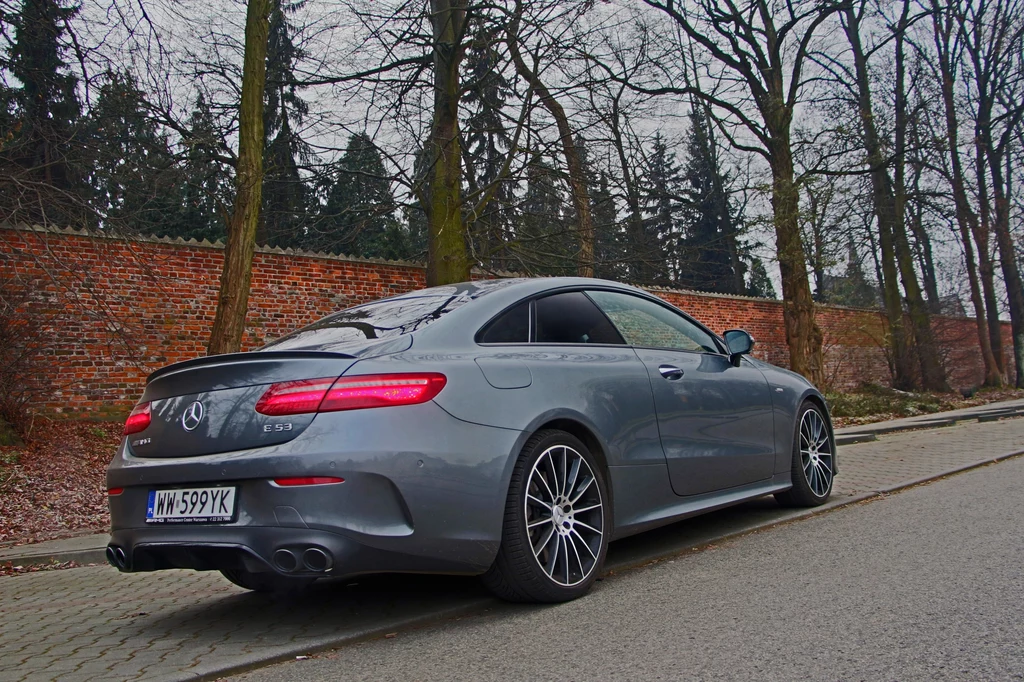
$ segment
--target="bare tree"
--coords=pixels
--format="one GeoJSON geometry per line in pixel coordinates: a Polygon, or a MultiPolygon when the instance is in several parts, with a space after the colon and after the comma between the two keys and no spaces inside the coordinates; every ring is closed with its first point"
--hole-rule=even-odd
{"type": "Polygon", "coordinates": [[[976,167],[982,204],[982,222],[988,217],[988,195],[986,179],[990,180],[994,214],[991,218],[996,238],[1011,320],[1016,373],[1014,385],[1024,389],[1024,288],[1010,226],[1010,201],[1012,177],[1007,175],[1010,150],[1017,128],[1024,118],[1024,4],[1021,0],[980,0],[963,6],[957,17],[966,62],[973,78],[970,92],[975,131],[976,167]]]}
{"type": "MultiPolygon", "coordinates": [[[[956,82],[962,51],[962,43],[958,33],[954,5],[931,0],[929,7],[932,27],[933,58],[923,60],[935,69],[941,88],[943,130],[946,140],[940,156],[943,161],[941,172],[951,187],[960,239],[964,253],[971,299],[978,332],[978,337],[984,365],[984,384],[990,386],[1003,385],[1002,370],[996,358],[988,320],[994,320],[999,331],[991,260],[988,254],[988,238],[969,199],[959,139],[960,123],[956,100],[956,82]],[[989,316],[986,320],[986,299],[989,299],[989,316]],[[977,244],[977,263],[974,243],[977,244]]],[[[996,336],[997,347],[1001,347],[1001,338],[996,336]]]]}
{"type": "MultiPolygon", "coordinates": [[[[558,130],[559,142],[565,158],[571,199],[577,221],[580,249],[577,258],[577,273],[581,276],[594,276],[595,233],[585,170],[565,109],[539,75],[537,66],[540,59],[540,47],[532,56],[532,64],[527,63],[522,51],[523,37],[521,32],[524,9],[522,0],[516,0],[507,27],[507,35],[509,51],[519,74],[537,94],[540,101],[554,119],[558,130]]],[[[582,6],[578,5],[569,10],[575,14],[579,12],[582,6]]]]}
{"type": "MultiPolygon", "coordinates": [[[[940,363],[928,312],[918,279],[906,229],[905,138],[907,123],[906,107],[904,41],[910,18],[910,0],[904,0],[900,16],[894,23],[890,38],[894,45],[895,78],[895,136],[892,166],[895,178],[889,176],[890,161],[885,158],[883,142],[877,127],[868,62],[869,52],[862,43],[861,26],[869,4],[862,0],[845,6],[842,14],[843,26],[850,46],[854,69],[855,94],[879,232],[882,260],[884,298],[890,327],[891,350],[894,358],[896,384],[898,388],[910,388],[914,382],[910,366],[911,340],[915,340],[922,385],[929,390],[948,390],[943,367],[940,363]],[[912,336],[904,330],[902,301],[897,282],[897,266],[908,306],[912,325],[912,336]]],[[[880,44],[869,51],[876,52],[880,44]]]]}
{"type": "Polygon", "coordinates": [[[791,136],[794,113],[806,86],[805,68],[817,31],[841,7],[839,3],[799,1],[778,6],[765,0],[725,1],[701,0],[682,4],[669,0],[644,0],[645,4],[666,15],[684,38],[713,61],[702,68],[708,79],[718,80],[720,91],[702,84],[697,74],[689,73],[669,51],[655,60],[663,69],[658,79],[670,85],[630,82],[632,88],[652,95],[665,94],[697,96],[745,133],[737,136],[719,121],[719,128],[737,149],[762,156],[772,172],[771,200],[778,261],[782,277],[784,318],[791,368],[819,384],[825,380],[822,359],[822,331],[817,325],[799,226],[799,188],[795,173],[791,136]]]}
{"type": "Polygon", "coordinates": [[[262,192],[263,170],[263,100],[271,0],[249,0],[246,19],[244,60],[239,118],[239,146],[235,185],[236,193],[233,211],[229,224],[217,308],[208,348],[210,354],[237,352],[240,348],[245,326],[262,192]]]}

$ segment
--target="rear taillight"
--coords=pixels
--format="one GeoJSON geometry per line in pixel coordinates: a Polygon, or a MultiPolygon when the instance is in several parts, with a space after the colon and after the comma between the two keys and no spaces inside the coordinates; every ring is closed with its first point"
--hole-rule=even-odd
{"type": "Polygon", "coordinates": [[[150,425],[151,419],[151,415],[150,402],[137,404],[130,414],[124,426],[123,435],[128,435],[143,431],[150,425]]]}
{"type": "Polygon", "coordinates": [[[331,387],[318,411],[323,412],[417,404],[427,402],[439,394],[446,384],[446,376],[438,373],[418,373],[412,374],[374,375],[347,377],[342,377],[331,387]]]}
{"type": "Polygon", "coordinates": [[[417,404],[426,402],[437,396],[446,384],[446,377],[439,373],[405,373],[343,377],[336,380],[325,378],[281,383],[272,385],[257,402],[256,411],[269,416],[276,416],[315,412],[326,412],[417,404]]]}
{"type": "Polygon", "coordinates": [[[261,396],[254,409],[259,413],[271,416],[276,416],[316,412],[324,397],[334,382],[333,378],[318,379],[287,382],[274,384],[261,396]]]}
{"type": "Polygon", "coordinates": [[[118,487],[114,488],[108,488],[108,496],[117,496],[122,494],[124,489],[123,487],[118,487]]]}

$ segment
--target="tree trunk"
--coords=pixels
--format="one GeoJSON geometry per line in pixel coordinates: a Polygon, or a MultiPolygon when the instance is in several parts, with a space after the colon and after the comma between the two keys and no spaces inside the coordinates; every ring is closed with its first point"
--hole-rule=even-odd
{"type": "Polygon", "coordinates": [[[905,176],[907,119],[905,101],[905,73],[904,44],[910,6],[909,0],[905,0],[903,14],[897,30],[896,43],[896,142],[895,191],[896,209],[893,227],[898,260],[915,338],[923,388],[933,391],[950,391],[931,323],[931,317],[917,278],[914,256],[910,246],[905,223],[905,176]]]}
{"type": "Polygon", "coordinates": [[[466,9],[468,0],[430,0],[430,19],[433,27],[434,53],[434,110],[430,146],[431,159],[429,201],[426,211],[428,220],[428,258],[426,278],[428,287],[464,281],[470,279],[470,264],[466,242],[466,231],[462,217],[461,185],[462,153],[459,139],[458,116],[461,94],[459,70],[464,52],[462,41],[466,26],[466,9]]]}
{"type": "Polygon", "coordinates": [[[577,275],[585,277],[592,277],[594,273],[594,257],[595,233],[585,172],[566,113],[561,105],[532,69],[526,64],[520,49],[518,32],[520,18],[522,14],[522,2],[516,2],[516,10],[508,29],[508,48],[518,73],[536,92],[541,102],[555,120],[567,168],[570,194],[578,222],[577,229],[580,248],[577,259],[577,275]]]}
{"type": "Polygon", "coordinates": [[[242,89],[239,116],[239,147],[235,183],[236,193],[233,211],[229,222],[217,308],[208,348],[210,355],[240,351],[244,331],[251,280],[256,235],[262,196],[263,164],[263,100],[271,0],[249,0],[246,21],[242,89]]]}
{"type": "Polygon", "coordinates": [[[822,353],[823,335],[816,322],[814,306],[808,278],[798,220],[799,190],[795,184],[792,156],[787,126],[787,131],[772,132],[771,166],[773,179],[772,201],[777,252],[782,280],[783,308],[786,337],[790,352],[790,368],[819,386],[824,385],[824,371],[822,353]]]}
{"type": "Polygon", "coordinates": [[[898,281],[894,226],[898,218],[895,198],[874,120],[868,68],[859,33],[859,19],[854,8],[845,9],[846,23],[845,28],[853,57],[858,88],[858,107],[872,188],[873,205],[878,225],[882,275],[883,296],[889,328],[888,339],[892,365],[894,371],[893,380],[895,388],[906,390],[914,387],[914,377],[909,340],[904,324],[904,314],[898,281]]]}
{"type": "MultiPolygon", "coordinates": [[[[995,269],[990,250],[990,236],[992,232],[992,219],[988,193],[987,180],[983,171],[979,170],[977,174],[980,220],[978,221],[975,241],[978,249],[979,267],[981,276],[988,331],[992,353],[1001,376],[1007,377],[1007,369],[1002,344],[1002,326],[999,317],[999,309],[994,278],[995,269]]],[[[982,170],[986,167],[980,132],[976,126],[975,152],[977,168],[982,170]]]]}
{"type": "Polygon", "coordinates": [[[955,108],[953,67],[950,61],[950,33],[952,26],[942,24],[936,0],[933,4],[933,26],[940,70],[946,132],[948,140],[951,175],[950,181],[953,194],[957,223],[963,244],[972,302],[975,314],[978,337],[984,364],[984,386],[1002,386],[1003,378],[993,353],[990,336],[988,332],[981,286],[972,243],[972,234],[978,234],[978,217],[971,207],[966,191],[958,139],[959,124],[955,108]]]}
{"type": "Polygon", "coordinates": [[[619,97],[613,99],[610,125],[613,141],[621,169],[629,213],[627,219],[627,232],[634,248],[635,252],[640,254],[640,260],[628,263],[630,277],[635,284],[649,284],[649,266],[647,260],[648,253],[645,236],[639,194],[626,155],[624,142],[621,129],[621,120],[619,106],[619,97]]]}
{"type": "Polygon", "coordinates": [[[1010,206],[1006,183],[1001,166],[1001,158],[991,152],[988,157],[993,187],[995,210],[995,232],[999,251],[1000,263],[1007,291],[1013,341],[1013,347],[1015,366],[1015,380],[1014,385],[1018,388],[1024,388],[1024,285],[1017,262],[1013,237],[1010,231],[1010,206]]]}

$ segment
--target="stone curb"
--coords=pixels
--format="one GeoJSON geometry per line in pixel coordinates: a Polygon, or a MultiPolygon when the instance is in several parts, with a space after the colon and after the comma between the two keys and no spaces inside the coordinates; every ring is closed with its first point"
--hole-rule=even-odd
{"type": "Polygon", "coordinates": [[[22,566],[44,566],[54,563],[62,563],[73,561],[79,565],[106,563],[105,552],[105,544],[103,548],[95,549],[60,551],[45,553],[25,555],[7,558],[0,556],[0,563],[22,566]]]}
{"type": "MultiPolygon", "coordinates": [[[[286,645],[270,651],[265,650],[254,657],[235,657],[222,663],[214,663],[198,666],[190,672],[152,678],[161,682],[205,682],[243,673],[261,667],[290,660],[301,655],[311,655],[344,645],[375,638],[404,629],[410,629],[475,613],[487,605],[505,605],[495,598],[480,598],[429,614],[396,621],[382,627],[373,627],[357,633],[333,637],[329,635],[312,639],[300,645],[286,645]]],[[[888,494],[948,476],[1024,455],[1023,449],[960,466],[876,490],[857,494],[813,508],[795,510],[773,519],[756,522],[742,528],[664,551],[651,552],[643,556],[605,566],[603,576],[638,568],[663,560],[679,556],[688,551],[794,521],[814,517],[840,508],[883,497],[888,494]]]]}

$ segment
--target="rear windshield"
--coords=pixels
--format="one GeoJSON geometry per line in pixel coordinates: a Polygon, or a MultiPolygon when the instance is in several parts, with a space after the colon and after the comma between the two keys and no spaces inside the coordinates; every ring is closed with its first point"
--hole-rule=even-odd
{"type": "Polygon", "coordinates": [[[398,297],[380,300],[340,311],[311,324],[264,346],[261,350],[284,350],[334,347],[368,341],[391,339],[420,329],[448,313],[489,292],[513,283],[516,280],[490,280],[430,288],[398,297]]]}

